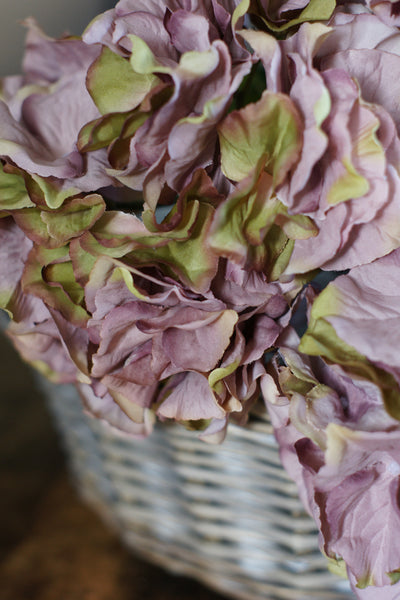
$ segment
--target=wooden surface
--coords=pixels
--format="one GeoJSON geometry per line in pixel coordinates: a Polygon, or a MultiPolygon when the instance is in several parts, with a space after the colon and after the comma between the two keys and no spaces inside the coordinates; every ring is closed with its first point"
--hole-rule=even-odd
{"type": "Polygon", "coordinates": [[[188,579],[172,576],[134,556],[120,544],[118,539],[78,497],[69,480],[63,456],[42,398],[35,389],[28,369],[22,364],[4,336],[0,336],[0,366],[1,388],[0,417],[0,600],[223,600],[221,596],[188,579]]]}

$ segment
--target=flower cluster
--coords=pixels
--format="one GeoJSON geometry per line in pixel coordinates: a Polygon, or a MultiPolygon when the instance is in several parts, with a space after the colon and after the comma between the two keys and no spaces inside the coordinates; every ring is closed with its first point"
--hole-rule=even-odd
{"type": "Polygon", "coordinates": [[[321,548],[332,561],[345,566],[357,597],[395,599],[399,596],[400,548],[396,532],[400,522],[400,169],[400,3],[391,1],[237,0],[122,0],[91,23],[81,37],[49,38],[29,19],[23,75],[3,78],[0,96],[0,306],[12,318],[7,332],[22,357],[54,381],[75,383],[89,412],[126,435],[149,435],[156,420],[174,420],[196,431],[207,442],[222,442],[230,420],[244,425],[253,404],[263,395],[273,422],[284,465],[297,482],[302,500],[321,528],[321,548]]]}

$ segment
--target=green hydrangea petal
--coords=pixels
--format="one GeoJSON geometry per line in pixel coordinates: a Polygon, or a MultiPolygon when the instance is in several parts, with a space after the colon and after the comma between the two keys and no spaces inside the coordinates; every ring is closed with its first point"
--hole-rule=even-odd
{"type": "MultiPolygon", "coordinates": [[[[206,203],[198,203],[198,215],[193,227],[190,232],[190,236],[186,240],[173,239],[173,233],[168,237],[160,238],[168,243],[157,247],[149,245],[146,249],[137,248],[132,258],[140,261],[144,264],[155,264],[160,263],[171,270],[174,275],[179,277],[184,284],[201,293],[206,291],[217,270],[218,256],[208,247],[208,233],[215,210],[212,206],[206,203]]],[[[188,205],[188,211],[191,212],[191,205],[197,201],[190,201],[188,205]]],[[[146,241],[151,242],[151,236],[146,241]]]]}
{"type": "Polygon", "coordinates": [[[45,178],[32,174],[31,179],[27,184],[31,197],[37,198],[38,203],[45,203],[50,209],[57,209],[61,207],[65,200],[74,196],[80,193],[80,189],[72,187],[65,189],[60,188],[58,184],[50,178],[45,178]]]}
{"type": "Polygon", "coordinates": [[[83,306],[84,290],[76,280],[67,247],[52,249],[47,249],[40,247],[36,247],[34,252],[31,252],[21,281],[24,293],[31,293],[39,297],[50,307],[60,312],[64,318],[80,327],[85,327],[89,316],[83,306]]]}
{"type": "Polygon", "coordinates": [[[99,111],[104,115],[109,113],[126,112],[136,108],[143,100],[151,89],[159,79],[150,73],[135,72],[130,62],[126,59],[116,54],[106,47],[103,47],[101,54],[98,58],[91,66],[88,72],[87,79],[87,84],[88,90],[99,111]]]}
{"type": "Polygon", "coordinates": [[[264,161],[264,168],[273,178],[273,185],[277,186],[282,182],[289,171],[299,159],[302,146],[302,133],[303,127],[302,120],[298,111],[289,97],[283,94],[265,91],[259,101],[236,111],[231,112],[221,124],[218,131],[221,149],[221,163],[224,174],[233,181],[241,181],[251,174],[260,162],[264,161]]]}
{"type": "Polygon", "coordinates": [[[132,44],[132,50],[130,60],[134,72],[143,75],[152,75],[155,73],[171,73],[171,68],[163,66],[158,62],[153,53],[145,41],[138,36],[132,34],[128,36],[132,44]]]}
{"type": "Polygon", "coordinates": [[[316,299],[311,310],[310,322],[307,330],[300,342],[299,351],[314,356],[322,356],[329,362],[340,365],[353,376],[368,380],[374,383],[380,388],[386,409],[393,418],[400,420],[400,390],[399,385],[393,376],[386,371],[376,366],[354,348],[338,337],[333,327],[325,318],[334,312],[340,299],[337,295],[339,293],[334,286],[328,286],[316,299]]]}
{"type": "Polygon", "coordinates": [[[264,17],[265,16],[260,15],[262,19],[270,30],[277,33],[283,33],[305,22],[322,21],[329,20],[336,6],[336,0],[310,0],[297,18],[292,19],[281,25],[277,25],[264,17]]]}
{"type": "Polygon", "coordinates": [[[98,220],[105,210],[105,204],[103,198],[99,195],[93,194],[82,198],[78,198],[71,201],[63,206],[62,210],[57,212],[43,211],[41,215],[42,221],[46,224],[49,235],[55,240],[57,244],[61,245],[91,228],[94,223],[98,220]]]}
{"type": "Polygon", "coordinates": [[[10,211],[26,208],[33,207],[34,205],[30,198],[25,185],[25,181],[22,175],[17,172],[6,172],[0,162],[0,211],[7,211],[6,214],[10,211]]]}

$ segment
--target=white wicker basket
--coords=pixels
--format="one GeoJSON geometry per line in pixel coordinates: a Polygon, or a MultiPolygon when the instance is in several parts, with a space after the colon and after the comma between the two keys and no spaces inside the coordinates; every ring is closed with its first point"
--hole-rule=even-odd
{"type": "Polygon", "coordinates": [[[103,516],[116,527],[127,544],[141,555],[173,572],[194,577],[216,590],[244,600],[338,600],[352,597],[347,582],[327,572],[327,562],[318,549],[317,531],[312,520],[304,511],[298,497],[295,484],[290,480],[281,466],[276,442],[268,421],[256,420],[245,428],[231,426],[226,441],[218,447],[198,440],[194,432],[189,432],[180,426],[159,426],[149,438],[143,440],[127,439],[114,434],[100,422],[84,416],[80,400],[73,386],[54,386],[46,383],[43,388],[48,398],[70,458],[71,467],[81,493],[103,516]]]}

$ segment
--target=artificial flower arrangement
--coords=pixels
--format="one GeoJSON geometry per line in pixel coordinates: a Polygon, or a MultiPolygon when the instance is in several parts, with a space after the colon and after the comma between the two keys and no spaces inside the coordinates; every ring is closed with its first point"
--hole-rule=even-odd
{"type": "Polygon", "coordinates": [[[114,8],[97,17],[80,38],[51,39],[29,20],[23,75],[2,79],[0,107],[0,305],[12,318],[7,332],[22,357],[54,381],[75,383],[88,412],[129,436],[149,435],[156,420],[179,422],[208,442],[222,442],[229,422],[243,424],[262,393],[274,427],[284,465],[298,485],[301,498],[320,528],[321,549],[333,561],[345,566],[354,591],[359,598],[398,599],[400,571],[400,275],[400,3],[391,1],[337,2],[333,0],[121,0],[114,8]]]}

